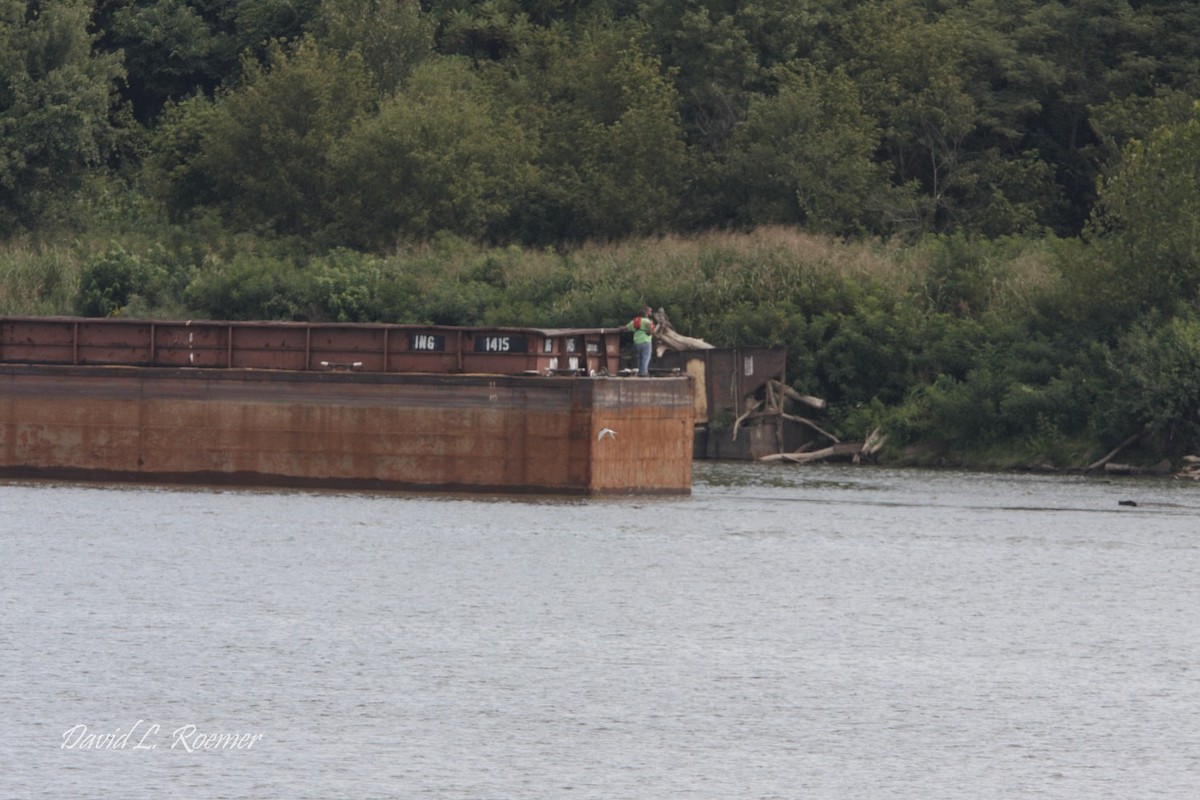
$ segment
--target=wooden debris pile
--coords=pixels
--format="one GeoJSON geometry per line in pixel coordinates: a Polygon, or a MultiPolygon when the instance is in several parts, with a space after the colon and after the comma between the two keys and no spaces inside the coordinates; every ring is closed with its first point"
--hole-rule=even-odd
{"type": "Polygon", "coordinates": [[[777,461],[801,464],[832,460],[846,460],[856,464],[873,459],[886,442],[886,437],[878,428],[863,442],[844,442],[809,418],[789,411],[787,406],[788,400],[816,411],[825,410],[826,402],[821,398],[802,394],[777,380],[769,380],[761,398],[749,397],[745,399],[743,412],[732,425],[732,436],[735,441],[742,423],[754,420],[776,420],[778,424],[792,422],[808,428],[816,434],[795,451],[764,455],[758,461],[777,461]],[[829,442],[825,447],[815,449],[822,440],[829,442]]]}
{"type": "MultiPolygon", "coordinates": [[[[1084,468],[1084,472],[1094,472],[1102,469],[1108,475],[1136,476],[1141,475],[1157,476],[1170,475],[1173,468],[1169,459],[1150,466],[1121,463],[1114,460],[1121,451],[1140,440],[1145,432],[1139,431],[1122,442],[1115,448],[1100,459],[1084,468]]],[[[1175,473],[1176,477],[1188,477],[1200,480],[1200,456],[1187,456],[1183,459],[1185,467],[1179,472],[1175,473]]]]}
{"type": "Polygon", "coordinates": [[[804,464],[828,460],[871,461],[885,444],[886,437],[877,428],[865,441],[849,443],[842,441],[805,414],[810,411],[822,411],[827,407],[824,399],[799,393],[784,382],[784,356],[776,354],[763,355],[772,348],[719,349],[701,339],[684,335],[675,330],[664,310],[660,308],[652,314],[656,325],[655,340],[658,359],[669,351],[682,354],[694,351],[711,351],[701,356],[692,353],[688,365],[699,362],[702,366],[700,393],[707,398],[706,412],[709,435],[724,435],[730,416],[734,419],[728,427],[731,442],[738,442],[739,433],[749,437],[749,445],[738,445],[753,459],[758,452],[758,460],[804,464]],[[785,451],[801,441],[805,443],[790,452],[785,451]],[[773,436],[762,429],[774,426],[773,436]],[[769,452],[777,446],[780,452],[769,452]]]}
{"type": "Polygon", "coordinates": [[[821,449],[811,449],[816,446],[812,440],[797,450],[789,453],[771,454],[760,458],[761,461],[779,461],[802,464],[824,461],[848,461],[854,464],[873,461],[886,442],[886,436],[877,427],[866,440],[859,442],[842,442],[829,434],[824,434],[831,439],[831,444],[821,449]]]}
{"type": "Polygon", "coordinates": [[[1135,443],[1140,437],[1140,432],[1129,437],[1100,459],[1088,465],[1084,469],[1085,472],[1091,472],[1103,469],[1107,472],[1122,474],[1129,474],[1130,468],[1126,465],[1113,463],[1113,459],[1123,450],[1130,445],[1135,443]]]}
{"type": "Polygon", "coordinates": [[[1200,480],[1200,456],[1192,455],[1183,457],[1183,466],[1181,470],[1176,473],[1176,477],[1183,477],[1190,478],[1194,480],[1200,480]]]}

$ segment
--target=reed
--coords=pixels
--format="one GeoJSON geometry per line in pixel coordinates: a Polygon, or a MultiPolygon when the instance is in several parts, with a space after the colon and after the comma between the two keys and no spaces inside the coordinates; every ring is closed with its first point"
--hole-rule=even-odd
{"type": "Polygon", "coordinates": [[[55,315],[71,313],[79,287],[81,263],[76,253],[66,248],[39,249],[24,243],[10,244],[0,247],[0,315],[55,315]]]}
{"type": "MultiPolygon", "coordinates": [[[[858,294],[890,298],[892,302],[930,304],[946,283],[969,284],[973,313],[984,311],[979,305],[1008,314],[1022,314],[1058,284],[1056,245],[1029,241],[957,244],[933,240],[910,247],[876,240],[850,242],[783,227],[769,227],[750,232],[719,231],[582,245],[566,250],[482,246],[448,236],[380,258],[353,253],[339,258],[339,269],[365,292],[375,291],[380,280],[404,275],[417,293],[453,293],[456,286],[491,285],[495,301],[489,317],[515,313],[523,320],[545,318],[561,324],[609,324],[643,302],[697,319],[733,307],[787,307],[810,315],[835,302],[846,313],[858,294]],[[602,315],[605,320],[570,318],[579,314],[602,315]]],[[[96,242],[78,241],[47,247],[16,240],[0,248],[0,314],[61,314],[73,311],[82,272],[98,252],[96,242]]],[[[199,258],[192,242],[187,260],[201,265],[197,277],[227,260],[232,243],[205,239],[211,258],[199,258]]],[[[180,312],[182,296],[161,309],[180,312]]],[[[279,253],[269,259],[283,264],[288,258],[279,253]]]]}

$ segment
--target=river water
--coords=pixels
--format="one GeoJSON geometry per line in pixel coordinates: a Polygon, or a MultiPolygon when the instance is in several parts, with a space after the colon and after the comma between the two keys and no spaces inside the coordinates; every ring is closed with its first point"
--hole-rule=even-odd
{"type": "Polygon", "coordinates": [[[1183,481],[697,463],[694,493],[688,498],[571,500],[204,490],[0,483],[0,797],[7,798],[705,798],[1194,798],[1200,780],[1200,485],[1183,481]]]}

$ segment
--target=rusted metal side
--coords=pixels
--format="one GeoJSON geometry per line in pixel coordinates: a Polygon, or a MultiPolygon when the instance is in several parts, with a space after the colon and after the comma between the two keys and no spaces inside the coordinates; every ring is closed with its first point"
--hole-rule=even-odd
{"type": "Polygon", "coordinates": [[[762,398],[770,381],[775,380],[786,384],[786,349],[781,347],[737,347],[665,353],[658,363],[660,368],[678,370],[691,376],[697,387],[693,394],[696,431],[694,447],[696,457],[705,458],[746,460],[797,447],[807,438],[808,430],[796,431],[796,424],[778,417],[769,422],[755,420],[739,427],[736,439],[732,437],[732,424],[748,407],[747,398],[762,398]]]}
{"type": "Polygon", "coordinates": [[[657,379],[633,379],[590,382],[593,412],[588,440],[593,448],[591,484],[593,493],[627,492],[635,489],[647,493],[688,493],[692,479],[693,433],[692,381],[686,377],[657,379]]]}
{"type": "Polygon", "coordinates": [[[458,376],[67,366],[0,365],[0,475],[136,481],[566,493],[685,493],[690,491],[691,403],[687,379],[639,380],[487,376],[458,376]],[[617,438],[597,437],[604,426],[617,431],[617,438]]]}
{"type": "Polygon", "coordinates": [[[0,318],[0,360],[10,363],[329,371],[521,374],[603,374],[618,371],[620,329],[461,328],[442,326],[265,322],[178,321],[70,318],[8,318],[0,318]]]}
{"type": "Polygon", "coordinates": [[[697,420],[703,422],[717,416],[721,411],[738,412],[743,398],[759,393],[772,378],[786,384],[786,349],[781,347],[738,347],[665,353],[658,363],[661,368],[676,369],[695,375],[703,375],[703,400],[697,400],[698,410],[703,405],[705,416],[697,420]]]}

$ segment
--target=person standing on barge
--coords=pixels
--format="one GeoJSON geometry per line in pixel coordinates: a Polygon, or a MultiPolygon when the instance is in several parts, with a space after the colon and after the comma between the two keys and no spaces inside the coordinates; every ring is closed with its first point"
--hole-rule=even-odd
{"type": "Polygon", "coordinates": [[[626,325],[626,329],[633,332],[633,341],[638,363],[638,377],[647,377],[651,358],[652,337],[657,328],[652,317],[652,311],[651,307],[646,307],[641,313],[637,315],[626,325]]]}

